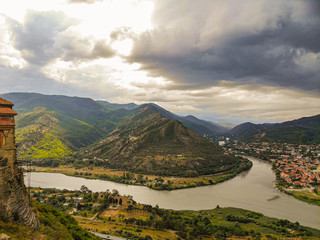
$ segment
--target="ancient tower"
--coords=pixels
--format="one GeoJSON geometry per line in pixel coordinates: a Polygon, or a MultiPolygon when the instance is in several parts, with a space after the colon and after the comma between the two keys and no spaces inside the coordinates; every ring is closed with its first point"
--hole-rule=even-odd
{"type": "Polygon", "coordinates": [[[29,198],[23,180],[23,174],[18,168],[16,158],[15,128],[15,122],[14,118],[17,113],[12,108],[13,104],[5,99],[0,98],[0,217],[18,221],[35,229],[39,229],[39,222],[37,216],[33,211],[31,207],[29,198]]]}

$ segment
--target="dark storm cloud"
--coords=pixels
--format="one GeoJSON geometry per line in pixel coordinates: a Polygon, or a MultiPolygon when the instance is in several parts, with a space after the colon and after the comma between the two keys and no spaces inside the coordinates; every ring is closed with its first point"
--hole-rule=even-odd
{"type": "Polygon", "coordinates": [[[222,80],[232,81],[240,83],[290,87],[308,90],[319,90],[320,68],[320,29],[319,25],[320,21],[319,4],[315,1],[236,1],[232,0],[222,1],[178,1],[174,2],[161,0],[155,5],[154,20],[155,29],[141,34],[136,41],[130,60],[142,63],[144,69],[152,71],[154,75],[164,75],[176,81],[175,87],[201,88],[216,84],[222,80]]]}

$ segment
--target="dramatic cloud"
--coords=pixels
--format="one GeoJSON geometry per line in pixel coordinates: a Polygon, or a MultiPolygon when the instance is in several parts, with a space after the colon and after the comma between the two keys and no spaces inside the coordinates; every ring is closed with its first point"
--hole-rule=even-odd
{"type": "Polygon", "coordinates": [[[154,102],[174,112],[184,115],[192,114],[210,120],[242,122],[240,121],[275,122],[289,120],[309,115],[319,114],[320,91],[320,3],[316,0],[196,0],[173,1],[169,0],[51,0],[47,2],[40,0],[21,1],[11,0],[0,9],[0,92],[23,91],[57,94],[76,95],[122,103],[131,102],[141,103],[154,102]]]}
{"type": "Polygon", "coordinates": [[[114,55],[114,50],[107,44],[106,39],[97,39],[87,36],[83,36],[74,29],[80,22],[70,18],[68,18],[64,13],[55,11],[41,12],[28,11],[24,18],[24,22],[20,23],[13,19],[6,16],[1,16],[0,34],[1,38],[0,43],[0,67],[1,76],[1,92],[18,91],[33,91],[53,94],[57,93],[73,95],[75,91],[79,94],[88,96],[92,96],[93,92],[89,93],[84,89],[79,89],[77,84],[71,84],[68,81],[63,84],[56,79],[57,75],[48,79],[44,70],[57,61],[64,62],[71,65],[76,65],[82,62],[92,61],[96,59],[109,58],[114,55]]]}
{"type": "Polygon", "coordinates": [[[244,1],[229,0],[223,1],[201,0],[196,2],[192,1],[173,1],[160,0],[156,4],[153,20],[155,28],[140,35],[135,44],[130,61],[142,63],[144,69],[148,69],[156,75],[165,76],[176,81],[179,87],[196,88],[207,87],[218,83],[222,80],[235,81],[244,84],[262,84],[310,90],[319,90],[320,67],[320,30],[319,26],[320,18],[319,9],[316,1],[256,1],[252,0],[244,1]]]}
{"type": "Polygon", "coordinates": [[[57,34],[54,45],[54,48],[61,51],[61,58],[67,61],[78,60],[94,59],[101,58],[108,58],[114,56],[114,51],[106,42],[106,40],[97,40],[87,37],[81,37],[78,33],[71,29],[67,29],[66,31],[57,34]]]}
{"type": "Polygon", "coordinates": [[[24,25],[12,20],[9,20],[11,29],[15,40],[15,47],[23,53],[25,59],[31,64],[44,65],[56,58],[62,58],[68,61],[75,60],[102,58],[107,58],[112,56],[114,51],[107,45],[106,40],[98,40],[88,37],[84,37],[72,28],[78,22],[67,17],[62,12],[30,12],[26,15],[24,25]]]}
{"type": "Polygon", "coordinates": [[[6,17],[0,15],[0,64],[1,64],[7,67],[11,67],[20,69],[21,68],[25,67],[28,63],[23,59],[22,54],[21,52],[14,48],[14,42],[11,36],[11,32],[9,28],[6,23],[6,17]]]}
{"type": "Polygon", "coordinates": [[[10,25],[15,42],[15,47],[23,53],[25,59],[32,64],[36,64],[41,65],[46,63],[53,59],[58,57],[60,53],[54,46],[56,35],[65,30],[74,22],[67,18],[63,13],[59,12],[28,12],[25,17],[24,24],[20,24],[13,20],[11,20],[10,25]]]}

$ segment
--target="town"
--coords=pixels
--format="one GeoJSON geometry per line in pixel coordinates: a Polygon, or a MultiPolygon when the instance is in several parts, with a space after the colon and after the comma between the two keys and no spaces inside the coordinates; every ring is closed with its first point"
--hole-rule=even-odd
{"type": "Polygon", "coordinates": [[[251,143],[246,143],[238,141],[230,141],[227,137],[227,141],[220,141],[219,144],[223,149],[229,153],[234,154],[250,155],[272,162],[274,170],[279,174],[280,178],[286,182],[285,187],[292,187],[296,188],[303,187],[310,187],[319,186],[320,182],[320,145],[301,145],[282,143],[255,142],[251,143]]]}
{"type": "Polygon", "coordinates": [[[320,185],[320,145],[310,144],[312,145],[305,145],[282,143],[275,143],[255,141],[256,142],[247,143],[236,140],[231,140],[227,137],[222,139],[218,139],[218,144],[227,154],[236,155],[253,156],[271,163],[276,176],[276,185],[279,189],[304,201],[311,202],[318,205],[320,201],[319,189],[320,185]]]}

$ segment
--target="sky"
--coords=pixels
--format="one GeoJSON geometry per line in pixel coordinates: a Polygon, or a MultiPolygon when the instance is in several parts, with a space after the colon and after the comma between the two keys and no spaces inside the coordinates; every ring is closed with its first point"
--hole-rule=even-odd
{"type": "Polygon", "coordinates": [[[263,122],[279,122],[320,114],[320,1],[316,0],[145,0],[11,0],[1,4],[0,13],[0,93],[17,92],[33,92],[85,97],[117,103],[125,103],[134,102],[138,104],[153,102],[179,115],[191,114],[204,119],[219,122],[223,121],[238,123],[249,121],[258,123],[263,122]]]}

